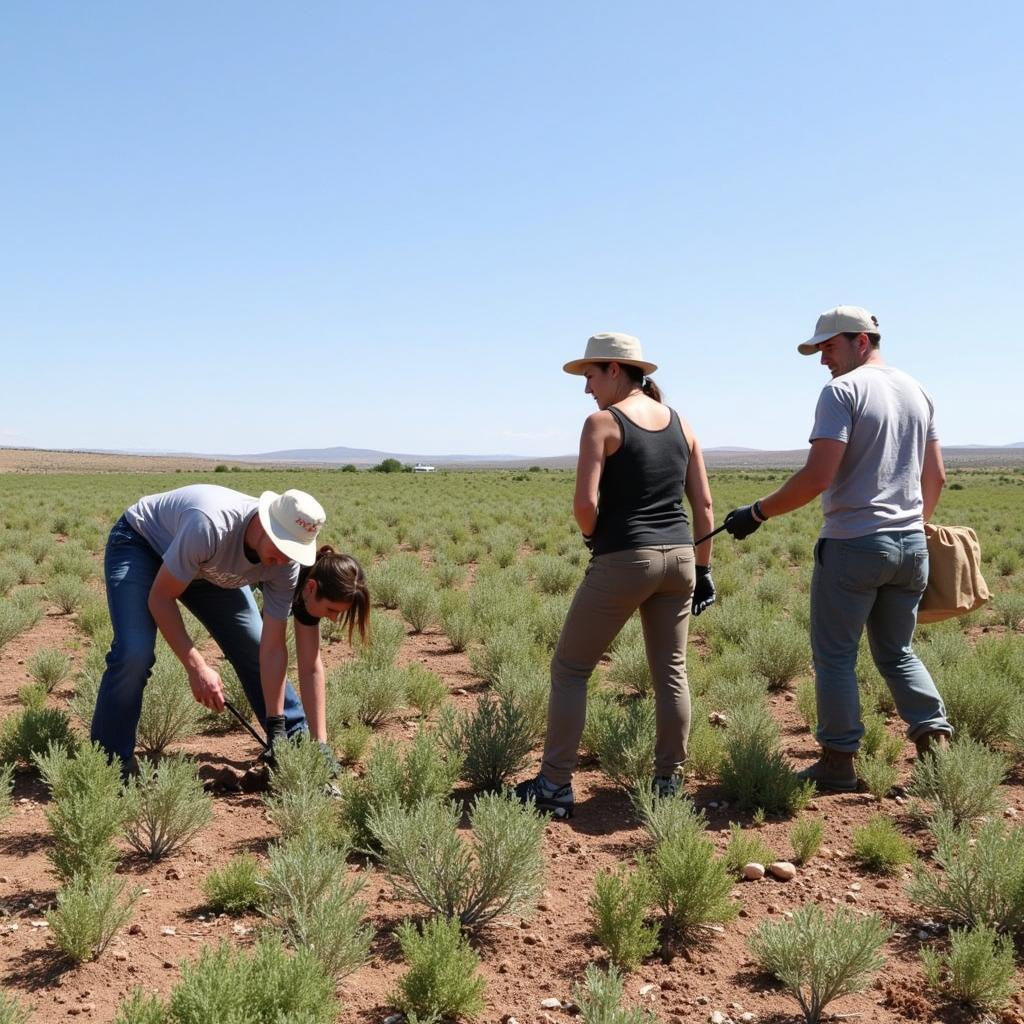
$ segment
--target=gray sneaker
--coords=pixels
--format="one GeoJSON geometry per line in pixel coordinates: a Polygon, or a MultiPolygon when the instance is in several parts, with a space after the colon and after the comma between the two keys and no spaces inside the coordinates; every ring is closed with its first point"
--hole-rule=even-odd
{"type": "Polygon", "coordinates": [[[574,811],[574,794],[571,783],[560,786],[548,781],[541,773],[534,778],[524,781],[514,787],[514,793],[517,799],[524,803],[533,801],[537,810],[549,812],[554,818],[561,820],[572,818],[574,811]]]}
{"type": "Polygon", "coordinates": [[[651,783],[652,792],[660,799],[667,798],[672,798],[680,794],[683,788],[683,776],[679,773],[675,773],[670,776],[654,776],[651,783]]]}

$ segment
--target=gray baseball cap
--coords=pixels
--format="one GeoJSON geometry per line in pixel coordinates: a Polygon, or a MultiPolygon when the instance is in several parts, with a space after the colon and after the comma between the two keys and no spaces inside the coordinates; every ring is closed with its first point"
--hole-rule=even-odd
{"type": "Polygon", "coordinates": [[[876,334],[880,332],[877,318],[863,307],[848,305],[841,305],[825,312],[818,318],[813,337],[798,345],[798,351],[805,355],[811,355],[816,353],[820,344],[841,333],[859,333],[876,334]]]}

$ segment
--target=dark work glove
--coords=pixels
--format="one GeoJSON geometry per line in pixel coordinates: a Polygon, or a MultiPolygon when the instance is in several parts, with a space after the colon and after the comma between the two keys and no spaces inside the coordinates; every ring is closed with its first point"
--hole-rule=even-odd
{"type": "Polygon", "coordinates": [[[716,591],[712,578],[710,565],[696,565],[696,582],[691,605],[692,615],[698,616],[716,601],[716,591]]]}
{"type": "Polygon", "coordinates": [[[594,549],[594,536],[592,533],[591,535],[581,534],[584,543],[588,550],[592,553],[594,549]]]}
{"type": "Polygon", "coordinates": [[[267,716],[266,722],[267,744],[259,759],[272,768],[276,767],[274,753],[275,745],[287,743],[285,716],[267,716]]]}
{"type": "Polygon", "coordinates": [[[761,512],[756,501],[754,504],[737,508],[729,512],[725,518],[724,525],[727,532],[737,540],[742,540],[755,532],[766,518],[761,512]]]}

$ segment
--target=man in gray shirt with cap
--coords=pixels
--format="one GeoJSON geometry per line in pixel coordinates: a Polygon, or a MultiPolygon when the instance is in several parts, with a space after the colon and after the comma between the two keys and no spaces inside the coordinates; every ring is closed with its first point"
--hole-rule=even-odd
{"type": "Polygon", "coordinates": [[[271,742],[307,728],[301,701],[285,678],[287,666],[286,628],[300,567],[315,561],[317,534],[325,519],[324,509],[303,491],[265,492],[258,499],[221,486],[198,484],[140,498],[114,525],[107,543],[104,565],[108,604],[114,634],[93,717],[90,737],[126,766],[133,755],[145,684],[154,663],[157,628],[185,668],[194,699],[215,712],[224,709],[223,687],[218,672],[206,662],[189,637],[178,606],[179,601],[201,621],[235,669],[249,701],[271,742]],[[267,717],[263,692],[278,692],[285,686],[284,714],[267,717]],[[250,588],[259,583],[264,603],[262,617],[250,588]]]}
{"type": "Polygon", "coordinates": [[[952,731],[934,681],[911,647],[918,607],[928,579],[928,556],[923,526],[933,513],[945,481],[942,453],[934,424],[932,399],[912,377],[885,364],[879,351],[880,337],[877,318],[859,306],[840,306],[819,316],[813,337],[797,347],[803,355],[819,354],[833,378],[819,396],[806,465],[770,495],[730,512],[725,521],[726,531],[739,540],[751,535],[766,519],[800,508],[821,494],[825,523],[815,548],[811,595],[811,643],[815,674],[818,717],[817,738],[822,748],[820,760],[799,774],[823,789],[849,791],[858,788],[854,761],[863,733],[855,667],[861,634],[866,626],[872,656],[921,755],[947,743],[952,731]]]}

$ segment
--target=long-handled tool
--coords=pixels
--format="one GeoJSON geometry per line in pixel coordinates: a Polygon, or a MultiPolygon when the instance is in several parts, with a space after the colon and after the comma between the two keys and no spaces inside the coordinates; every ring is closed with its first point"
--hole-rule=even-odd
{"type": "Polygon", "coordinates": [[[726,528],[724,522],[723,524],[709,533],[694,542],[695,547],[712,538],[726,528]]]}
{"type": "Polygon", "coordinates": [[[225,699],[224,706],[257,742],[260,744],[261,748],[266,749],[267,745],[267,741],[252,727],[246,719],[239,711],[229,700],[225,699]]]}

